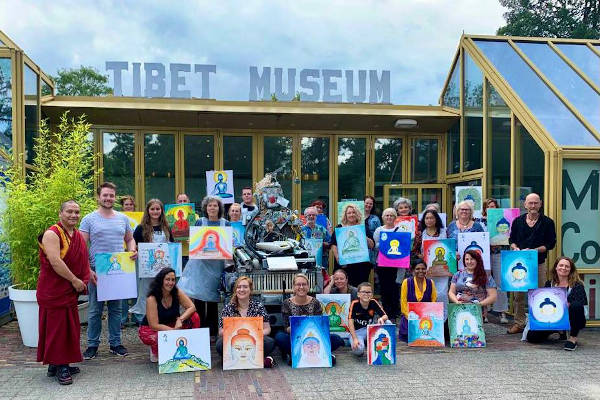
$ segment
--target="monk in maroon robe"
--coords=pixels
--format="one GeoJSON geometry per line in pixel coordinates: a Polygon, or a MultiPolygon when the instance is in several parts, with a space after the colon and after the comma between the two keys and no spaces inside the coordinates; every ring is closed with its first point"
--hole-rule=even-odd
{"type": "Polygon", "coordinates": [[[60,384],[67,385],[72,383],[72,375],[79,372],[79,368],[69,366],[69,364],[83,361],[80,346],[80,322],[78,312],[78,296],[85,293],[90,276],[90,269],[87,245],[79,231],[75,228],[79,221],[80,207],[75,201],[68,201],[62,204],[59,214],[60,222],[52,226],[38,238],[39,245],[40,271],[37,288],[37,299],[39,306],[39,336],[37,360],[49,365],[48,376],[56,376],[60,384]]]}

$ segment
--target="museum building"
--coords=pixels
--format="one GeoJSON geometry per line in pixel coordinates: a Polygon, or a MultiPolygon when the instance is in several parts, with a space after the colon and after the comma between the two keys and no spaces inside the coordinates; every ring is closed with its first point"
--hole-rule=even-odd
{"type": "Polygon", "coordinates": [[[236,199],[243,188],[261,179],[265,173],[279,170],[278,178],[293,209],[302,210],[317,198],[325,201],[334,220],[337,202],[344,199],[360,199],[367,194],[375,195],[378,214],[400,196],[411,198],[415,210],[422,210],[427,203],[438,202],[451,217],[456,186],[481,186],[485,197],[495,197],[502,207],[521,207],[524,196],[531,191],[541,194],[545,213],[556,221],[558,242],[549,259],[561,254],[574,258],[588,290],[590,324],[600,323],[600,64],[600,41],[588,40],[462,35],[436,106],[292,101],[222,101],[203,99],[55,96],[53,81],[8,37],[0,31],[0,166],[12,162],[13,155],[21,154],[28,170],[33,156],[33,141],[43,118],[52,126],[67,109],[72,117],[84,114],[92,129],[95,150],[103,155],[96,167],[103,169],[100,179],[117,183],[119,195],[133,194],[139,210],[152,197],[171,203],[177,193],[185,192],[198,204],[206,192],[206,170],[233,170],[236,199]]]}

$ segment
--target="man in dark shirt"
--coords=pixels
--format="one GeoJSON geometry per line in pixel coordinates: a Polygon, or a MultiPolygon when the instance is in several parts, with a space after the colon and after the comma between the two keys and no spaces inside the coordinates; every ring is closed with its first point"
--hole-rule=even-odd
{"type": "Polygon", "coordinates": [[[367,336],[367,326],[374,323],[383,324],[388,321],[388,317],[379,303],[373,298],[373,289],[370,283],[364,282],[357,286],[359,299],[352,302],[350,307],[349,316],[349,329],[351,336],[351,346],[353,354],[360,356],[364,353],[366,336],[367,336]]]}
{"type": "MultiPolygon", "coordinates": [[[[554,220],[540,213],[542,202],[539,195],[535,193],[531,193],[525,199],[524,205],[527,210],[527,212],[514,220],[511,229],[511,233],[509,239],[511,250],[536,250],[538,253],[538,287],[543,287],[547,278],[547,269],[546,264],[547,252],[555,247],[556,243],[556,232],[554,220]]],[[[508,333],[513,334],[522,332],[526,324],[525,317],[527,309],[527,292],[516,292],[514,295],[514,325],[508,329],[508,333]]]]}

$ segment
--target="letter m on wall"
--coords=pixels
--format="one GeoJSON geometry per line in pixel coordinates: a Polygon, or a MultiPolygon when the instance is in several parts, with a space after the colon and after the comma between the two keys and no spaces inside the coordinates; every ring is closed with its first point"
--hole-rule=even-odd
{"type": "Polygon", "coordinates": [[[562,205],[562,209],[565,210],[566,206],[567,193],[572,201],[575,209],[579,209],[586,197],[589,191],[591,190],[590,203],[590,210],[598,210],[600,185],[599,178],[599,170],[591,170],[587,179],[580,192],[578,193],[572,181],[567,169],[563,169],[563,182],[562,205]]]}

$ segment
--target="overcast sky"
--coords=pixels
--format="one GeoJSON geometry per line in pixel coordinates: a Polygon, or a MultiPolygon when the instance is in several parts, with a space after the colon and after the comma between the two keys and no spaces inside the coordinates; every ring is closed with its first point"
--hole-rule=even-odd
{"type": "MultiPolygon", "coordinates": [[[[222,100],[248,100],[250,88],[249,66],[284,68],[284,86],[287,90],[287,68],[296,68],[296,90],[304,92],[299,86],[300,70],[307,68],[316,69],[353,70],[358,93],[358,70],[390,70],[391,102],[395,104],[436,104],[461,34],[493,34],[504,22],[502,15],[504,10],[496,0],[413,0],[253,1],[154,1],[134,2],[110,1],[72,1],[54,0],[50,2],[30,1],[0,1],[0,29],[11,38],[47,73],[55,74],[58,68],[91,66],[108,75],[113,86],[113,74],[105,69],[105,61],[128,61],[129,72],[123,72],[123,95],[132,95],[132,63],[163,63],[166,68],[166,95],[170,86],[169,63],[202,64],[216,65],[216,74],[209,74],[210,97],[222,100]]],[[[181,73],[192,96],[200,97],[200,74],[181,73]]],[[[346,100],[346,80],[334,78],[338,85],[338,92],[346,100]]],[[[142,66],[142,93],[145,85],[142,66]]]]}

